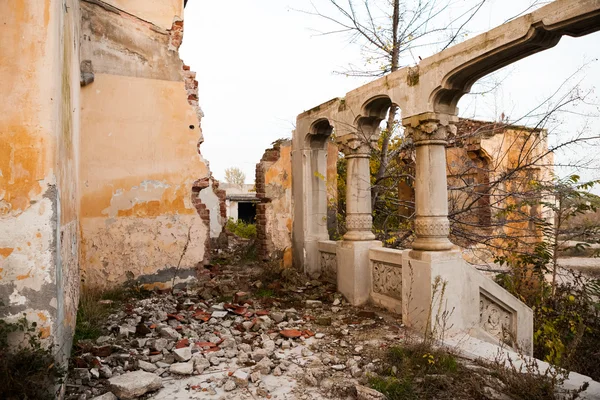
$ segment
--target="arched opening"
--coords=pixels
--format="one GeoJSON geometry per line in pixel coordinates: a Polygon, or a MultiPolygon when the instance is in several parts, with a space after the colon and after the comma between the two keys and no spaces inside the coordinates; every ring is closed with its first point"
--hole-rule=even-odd
{"type": "Polygon", "coordinates": [[[307,178],[309,185],[307,192],[310,193],[309,202],[310,207],[308,217],[310,235],[321,240],[330,239],[330,232],[335,230],[336,219],[331,216],[336,200],[335,190],[336,182],[336,174],[337,148],[332,140],[333,127],[327,119],[321,119],[314,122],[307,137],[307,145],[309,152],[307,167],[307,178]]]}
{"type": "Polygon", "coordinates": [[[401,109],[386,95],[382,95],[371,98],[363,104],[361,115],[356,120],[357,129],[360,140],[370,146],[370,174],[368,183],[371,196],[370,200],[373,217],[374,232],[378,240],[382,240],[388,247],[400,247],[405,245],[407,240],[411,235],[410,221],[414,212],[414,200],[411,193],[413,185],[413,163],[408,161],[414,159],[413,151],[409,141],[404,134],[404,128],[401,123],[401,109]]]}

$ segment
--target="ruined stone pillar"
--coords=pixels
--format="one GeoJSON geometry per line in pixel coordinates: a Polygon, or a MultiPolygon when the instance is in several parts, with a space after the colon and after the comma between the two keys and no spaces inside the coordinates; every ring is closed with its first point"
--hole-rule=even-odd
{"type": "Polygon", "coordinates": [[[343,147],[347,164],[346,191],[346,223],[347,231],[343,238],[349,241],[367,241],[374,240],[375,236],[372,232],[372,217],[370,171],[370,149],[368,144],[359,144],[356,139],[343,147]]]}
{"type": "MultiPolygon", "coordinates": [[[[347,226],[347,232],[344,236],[342,241],[337,242],[336,256],[337,260],[337,285],[338,289],[352,305],[361,305],[367,302],[370,294],[371,280],[369,257],[369,249],[375,247],[381,247],[383,243],[374,240],[375,236],[371,231],[372,225],[369,158],[370,160],[370,150],[369,143],[358,137],[351,137],[340,144],[347,160],[346,222],[347,226]]],[[[368,137],[367,141],[377,139],[372,137],[368,137]]]]}
{"type": "Polygon", "coordinates": [[[454,245],[449,241],[448,198],[446,163],[446,153],[445,149],[447,137],[456,133],[456,124],[458,117],[449,115],[434,113],[426,113],[403,119],[403,123],[407,130],[407,134],[413,137],[416,150],[415,203],[416,209],[415,230],[416,238],[413,244],[413,250],[432,251],[439,251],[450,250],[454,245]]]}

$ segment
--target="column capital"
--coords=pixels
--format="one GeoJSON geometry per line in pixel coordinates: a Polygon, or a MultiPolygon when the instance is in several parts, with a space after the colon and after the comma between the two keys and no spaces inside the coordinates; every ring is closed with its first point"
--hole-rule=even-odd
{"type": "Polygon", "coordinates": [[[358,134],[351,134],[340,137],[336,141],[337,145],[347,158],[369,158],[371,153],[371,149],[372,143],[376,142],[377,138],[372,136],[368,137],[362,137],[358,134]]]}
{"type": "Polygon", "coordinates": [[[405,118],[402,121],[407,130],[407,135],[413,137],[415,146],[428,145],[445,145],[448,137],[455,135],[457,131],[456,124],[458,121],[458,117],[453,115],[437,113],[431,113],[429,112],[405,118]]]}

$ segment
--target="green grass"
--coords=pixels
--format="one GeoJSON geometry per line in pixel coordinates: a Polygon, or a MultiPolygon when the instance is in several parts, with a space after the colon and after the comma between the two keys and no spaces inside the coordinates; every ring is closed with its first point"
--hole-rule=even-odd
{"type": "Polygon", "coordinates": [[[387,376],[370,376],[368,382],[370,387],[386,395],[388,400],[410,400],[419,398],[417,393],[413,387],[413,382],[409,379],[399,379],[395,377],[387,376]]]}
{"type": "Polygon", "coordinates": [[[260,288],[255,292],[255,296],[261,298],[269,298],[274,296],[275,294],[273,290],[265,288],[260,288]]]}

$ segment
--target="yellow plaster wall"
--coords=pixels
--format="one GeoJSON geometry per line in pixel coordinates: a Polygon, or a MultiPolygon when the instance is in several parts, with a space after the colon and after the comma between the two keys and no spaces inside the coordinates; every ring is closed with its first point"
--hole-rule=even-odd
{"type": "Polygon", "coordinates": [[[75,306],[78,300],[77,165],[79,67],[78,0],[41,0],[37,2],[7,0],[0,3],[0,93],[0,250],[0,296],[7,307],[0,310],[1,316],[10,319],[25,313],[38,323],[43,338],[52,338],[62,351],[69,352],[70,333],[75,324],[75,306]]]}
{"type": "Polygon", "coordinates": [[[171,28],[173,21],[175,17],[183,18],[183,0],[103,0],[104,2],[128,13],[136,16],[144,20],[152,23],[162,28],[167,29],[171,28]]]}
{"type": "MultiPolygon", "coordinates": [[[[532,181],[549,180],[552,172],[553,155],[550,153],[538,160],[548,149],[545,131],[537,132],[527,129],[507,128],[496,134],[481,137],[480,147],[490,158],[488,167],[490,183],[499,179],[508,172],[518,168],[524,169],[511,174],[509,179],[495,187],[491,187],[492,222],[496,221],[500,218],[497,214],[499,210],[523,202],[523,198],[508,195],[512,193],[525,193],[532,188],[532,181]]],[[[472,223],[472,227],[460,226],[475,233],[497,237],[489,243],[492,248],[506,248],[508,243],[503,237],[514,239],[518,238],[522,245],[537,242],[541,237],[541,232],[525,216],[541,216],[544,211],[539,207],[532,208],[528,205],[524,205],[505,215],[506,221],[501,225],[484,231],[478,225],[477,211],[460,216],[461,221],[472,223]]],[[[471,161],[465,147],[451,147],[446,150],[447,160],[448,182],[450,187],[461,187],[465,185],[465,180],[471,179],[474,184],[478,182],[478,167],[467,167],[471,161]]],[[[467,192],[455,190],[449,192],[450,203],[460,208],[471,203],[473,198],[467,192]]],[[[482,249],[486,246],[478,245],[482,249]]]]}
{"type": "Polygon", "coordinates": [[[191,268],[203,260],[207,228],[198,215],[191,198],[191,188],[195,180],[208,176],[208,168],[198,152],[198,120],[194,110],[188,103],[184,83],[172,81],[103,74],[96,74],[94,83],[82,88],[82,128],[80,181],[81,191],[82,262],[84,282],[91,286],[104,286],[124,282],[128,270],[136,277],[154,275],[177,265],[189,231],[192,240],[180,268],[191,268]]]}

